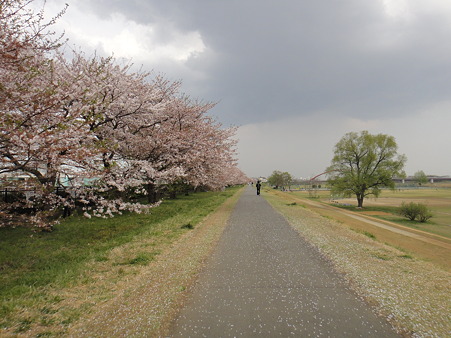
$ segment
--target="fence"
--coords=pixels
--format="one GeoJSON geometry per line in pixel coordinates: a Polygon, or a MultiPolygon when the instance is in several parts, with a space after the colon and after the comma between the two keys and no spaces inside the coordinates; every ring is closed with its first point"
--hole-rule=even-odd
{"type": "MultiPolygon", "coordinates": [[[[5,187],[7,188],[2,188],[2,190],[0,190],[0,201],[7,203],[9,203],[13,202],[16,198],[21,199],[23,199],[24,196],[27,201],[31,198],[37,195],[37,190],[35,189],[19,189],[11,188],[5,187]]],[[[54,192],[59,195],[59,194],[66,193],[70,193],[73,197],[75,194],[75,190],[66,189],[64,188],[56,187],[54,192]]]]}

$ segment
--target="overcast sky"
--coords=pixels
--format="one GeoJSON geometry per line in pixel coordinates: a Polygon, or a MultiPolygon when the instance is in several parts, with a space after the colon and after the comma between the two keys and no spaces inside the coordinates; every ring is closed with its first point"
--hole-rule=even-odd
{"type": "Polygon", "coordinates": [[[239,126],[239,167],[249,176],[268,176],[275,170],[287,171],[296,177],[309,177],[323,172],[330,163],[335,145],[347,132],[367,130],[372,133],[384,133],[395,137],[401,153],[408,157],[406,171],[409,176],[422,169],[426,174],[451,175],[451,0],[443,0],[163,0],[47,0],[46,13],[54,13],[68,3],[67,13],[57,23],[58,29],[64,29],[70,45],[79,47],[86,52],[132,59],[133,63],[173,80],[183,80],[183,91],[192,97],[219,103],[210,113],[226,126],[239,126]]]}

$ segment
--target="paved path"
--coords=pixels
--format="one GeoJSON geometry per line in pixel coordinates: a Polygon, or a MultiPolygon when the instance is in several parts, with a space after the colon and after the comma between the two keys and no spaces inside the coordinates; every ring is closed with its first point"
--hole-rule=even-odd
{"type": "Polygon", "coordinates": [[[315,337],[319,336],[340,337],[392,337],[396,336],[386,324],[372,313],[368,306],[358,299],[346,286],[340,276],[336,274],[316,250],[306,243],[274,209],[260,196],[256,196],[254,189],[249,186],[238,202],[215,252],[212,256],[185,306],[172,328],[172,337],[292,337],[315,337]]]}

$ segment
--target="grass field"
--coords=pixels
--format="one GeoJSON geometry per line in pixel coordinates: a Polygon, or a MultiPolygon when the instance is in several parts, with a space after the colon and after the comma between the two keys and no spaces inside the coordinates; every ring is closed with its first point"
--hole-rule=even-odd
{"type": "Polygon", "coordinates": [[[164,201],[159,207],[152,209],[150,214],[127,214],[108,219],[73,217],[65,220],[51,232],[36,232],[31,229],[17,228],[0,228],[0,336],[28,335],[32,331],[34,336],[49,336],[61,334],[81,317],[90,311],[96,303],[113,298],[118,285],[125,283],[143,270],[163,251],[183,235],[195,228],[204,218],[237,192],[237,188],[230,188],[223,192],[196,193],[190,196],[182,196],[177,199],[164,201]]]}
{"type": "MultiPolygon", "coordinates": [[[[330,192],[325,190],[319,190],[314,193],[317,199],[323,202],[328,203],[350,210],[373,216],[377,218],[388,220],[406,226],[416,229],[432,233],[449,238],[451,238],[451,188],[437,188],[427,187],[419,189],[406,189],[384,190],[378,198],[371,198],[365,199],[363,209],[358,209],[356,199],[354,198],[332,198],[330,192]],[[414,221],[410,221],[402,217],[397,214],[397,208],[404,202],[408,203],[411,202],[426,204],[433,214],[433,216],[427,223],[422,223],[414,221]]],[[[310,197],[312,194],[307,191],[299,191],[292,194],[302,197],[310,197]]]]}
{"type": "Polygon", "coordinates": [[[372,198],[365,200],[362,209],[357,208],[357,201],[351,198],[347,199],[332,197],[329,190],[281,192],[269,189],[277,193],[292,196],[294,201],[298,199],[297,203],[304,205],[325,217],[331,218],[345,225],[350,229],[404,251],[407,255],[411,255],[436,264],[447,271],[451,271],[450,247],[451,243],[451,196],[451,189],[447,187],[438,189],[430,187],[420,189],[384,190],[378,199],[372,198]],[[425,223],[410,221],[396,214],[398,207],[403,202],[412,202],[426,203],[435,216],[425,223]],[[371,220],[367,221],[358,216],[359,214],[366,218],[370,217],[375,221],[385,222],[385,226],[396,228],[389,230],[382,225],[372,224],[371,220]],[[406,231],[412,233],[407,235],[401,232],[406,231]],[[416,234],[422,238],[415,238],[416,234]],[[345,209],[341,213],[339,209],[345,209]],[[330,205],[325,208],[325,204],[330,205]]]}

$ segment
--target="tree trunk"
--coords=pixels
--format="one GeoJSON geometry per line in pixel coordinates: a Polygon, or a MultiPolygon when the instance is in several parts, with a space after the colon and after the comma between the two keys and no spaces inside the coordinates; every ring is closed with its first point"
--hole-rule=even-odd
{"type": "Polygon", "coordinates": [[[148,183],[147,186],[147,195],[148,203],[152,204],[157,202],[157,192],[155,188],[155,184],[151,183],[148,183]]]}
{"type": "Polygon", "coordinates": [[[363,208],[363,203],[364,197],[362,193],[362,195],[358,194],[355,196],[357,196],[358,206],[358,208],[363,208]]]}

